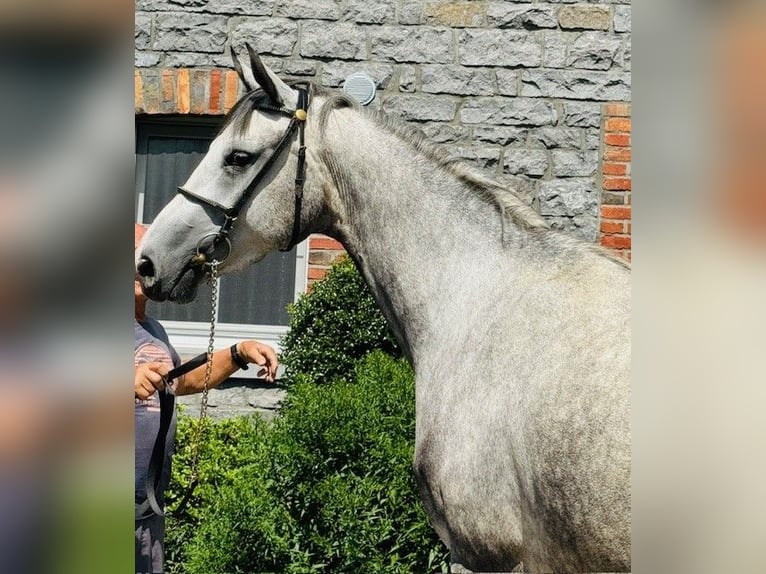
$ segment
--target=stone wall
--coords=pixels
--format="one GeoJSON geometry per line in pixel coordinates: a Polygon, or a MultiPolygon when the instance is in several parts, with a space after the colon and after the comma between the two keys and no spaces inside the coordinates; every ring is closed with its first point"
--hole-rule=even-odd
{"type": "Polygon", "coordinates": [[[578,2],[574,0],[518,1],[322,0],[137,0],[135,25],[136,105],[138,113],[224,114],[240,86],[231,87],[229,43],[240,49],[247,40],[262,54],[269,65],[284,76],[306,78],[330,87],[339,87],[350,73],[363,70],[375,80],[379,92],[371,105],[418,125],[432,140],[447,147],[455,155],[498,178],[509,178],[555,227],[569,229],[593,241],[604,237],[600,221],[604,172],[606,105],[630,101],[631,44],[630,37],[631,5],[625,0],[578,2]]]}

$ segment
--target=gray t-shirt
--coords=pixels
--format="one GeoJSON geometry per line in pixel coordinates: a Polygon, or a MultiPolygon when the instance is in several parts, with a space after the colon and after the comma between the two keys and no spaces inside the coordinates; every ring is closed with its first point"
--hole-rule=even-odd
{"type": "MultiPolygon", "coordinates": [[[[135,501],[138,506],[146,500],[146,479],[152,451],[160,427],[160,402],[156,392],[148,400],[135,399],[135,501]]],[[[178,354],[170,343],[167,334],[161,324],[153,319],[147,318],[143,321],[135,320],[135,365],[150,362],[163,362],[171,369],[182,363],[178,354]]],[[[161,517],[154,516],[136,522],[136,572],[158,573],[163,571],[164,549],[164,521],[161,517]]],[[[165,457],[159,489],[157,493],[160,505],[164,504],[164,492],[170,482],[171,460],[173,451],[177,420],[174,411],[166,441],[165,457]]]]}

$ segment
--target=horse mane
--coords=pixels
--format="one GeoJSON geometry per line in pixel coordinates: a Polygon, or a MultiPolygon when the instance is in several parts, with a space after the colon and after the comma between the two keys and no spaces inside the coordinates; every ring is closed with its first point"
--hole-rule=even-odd
{"type": "Polygon", "coordinates": [[[405,143],[411,146],[422,156],[430,160],[439,168],[455,177],[480,197],[496,206],[503,217],[508,217],[518,226],[526,230],[546,230],[550,228],[547,222],[518,196],[515,190],[476,172],[461,160],[451,157],[445,149],[434,144],[418,129],[375,110],[363,108],[354,100],[344,94],[337,94],[321,88],[316,92],[328,98],[318,113],[319,131],[324,131],[329,116],[332,111],[342,108],[351,108],[373,121],[379,127],[396,136],[405,143]]]}

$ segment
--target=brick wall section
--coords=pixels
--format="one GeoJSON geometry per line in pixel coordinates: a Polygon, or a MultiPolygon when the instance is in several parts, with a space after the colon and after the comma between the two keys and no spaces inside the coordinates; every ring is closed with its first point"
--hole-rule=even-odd
{"type": "Polygon", "coordinates": [[[310,237],[309,246],[308,288],[310,288],[314,282],[323,278],[334,261],[345,252],[342,244],[335,240],[325,236],[317,234],[310,237]]]}
{"type": "Polygon", "coordinates": [[[615,250],[627,259],[631,260],[631,213],[632,209],[631,192],[631,106],[622,102],[604,105],[602,172],[602,193],[600,213],[600,227],[599,240],[601,245],[615,250]]]}
{"type": "Polygon", "coordinates": [[[602,178],[600,154],[604,104],[630,101],[631,69],[630,0],[451,1],[417,0],[214,0],[137,0],[135,24],[136,106],[139,113],[222,113],[233,105],[237,92],[228,51],[230,43],[241,50],[245,40],[251,43],[273,69],[285,77],[309,79],[327,87],[339,87],[350,72],[365,71],[375,80],[379,92],[372,105],[417,126],[451,153],[494,177],[512,182],[556,228],[564,228],[593,241],[598,241],[602,178]]]}

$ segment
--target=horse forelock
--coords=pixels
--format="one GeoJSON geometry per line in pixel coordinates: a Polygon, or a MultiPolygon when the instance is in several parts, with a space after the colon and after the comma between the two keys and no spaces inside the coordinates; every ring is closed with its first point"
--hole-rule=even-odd
{"type": "MultiPolygon", "coordinates": [[[[257,89],[248,92],[241,97],[227,114],[224,118],[222,126],[217,135],[220,135],[228,126],[233,125],[237,135],[244,136],[247,132],[250,126],[250,119],[255,110],[261,107],[273,106],[267,94],[261,89],[257,89]]],[[[310,93],[313,95],[317,90],[323,93],[327,92],[319,87],[319,89],[313,84],[309,84],[310,93]]],[[[297,84],[303,84],[304,82],[297,80],[292,80],[285,82],[288,86],[293,87],[297,84]]]]}

